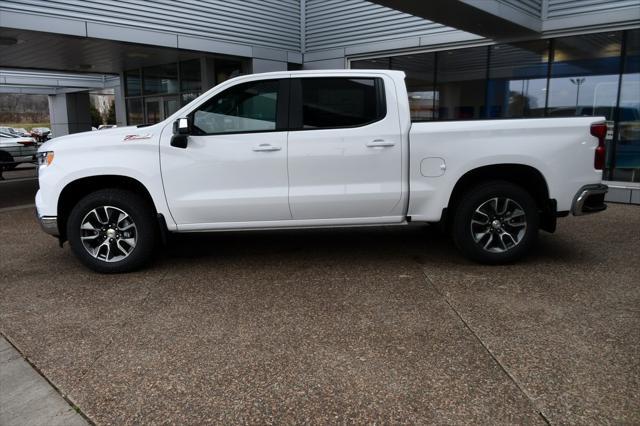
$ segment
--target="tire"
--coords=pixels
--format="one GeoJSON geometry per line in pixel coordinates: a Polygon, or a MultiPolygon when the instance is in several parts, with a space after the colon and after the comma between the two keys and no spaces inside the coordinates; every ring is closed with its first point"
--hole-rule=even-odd
{"type": "Polygon", "coordinates": [[[486,264],[500,264],[513,262],[521,258],[529,252],[536,242],[539,228],[539,213],[537,204],[531,195],[521,187],[509,182],[496,180],[485,182],[471,188],[463,194],[455,210],[452,227],[452,234],[455,245],[466,257],[474,261],[486,264]]]}
{"type": "Polygon", "coordinates": [[[153,206],[141,196],[129,191],[118,189],[103,189],[89,194],[80,200],[71,210],[67,223],[67,238],[75,255],[85,265],[98,273],[123,273],[139,269],[152,259],[157,239],[158,229],[153,206]]]}

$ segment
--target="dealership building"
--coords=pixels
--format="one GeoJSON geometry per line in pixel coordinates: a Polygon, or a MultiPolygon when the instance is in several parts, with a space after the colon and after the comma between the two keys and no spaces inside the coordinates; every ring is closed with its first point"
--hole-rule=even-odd
{"type": "Polygon", "coordinates": [[[609,122],[607,179],[611,188],[609,200],[640,203],[640,0],[374,0],[163,0],[155,1],[133,0],[0,0],[0,93],[48,94],[53,132],[56,136],[90,129],[89,92],[106,91],[115,93],[117,125],[159,122],[208,89],[229,78],[244,73],[305,69],[366,68],[403,70],[406,74],[412,115],[417,120],[463,120],[550,117],[585,115],[605,116],[609,122]]]}

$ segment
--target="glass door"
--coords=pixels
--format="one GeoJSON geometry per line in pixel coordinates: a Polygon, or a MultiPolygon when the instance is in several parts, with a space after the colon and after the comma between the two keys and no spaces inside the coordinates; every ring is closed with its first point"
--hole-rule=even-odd
{"type": "Polygon", "coordinates": [[[163,99],[163,119],[164,119],[175,113],[180,107],[179,100],[177,96],[164,96],[163,99]]]}
{"type": "Polygon", "coordinates": [[[145,99],[145,122],[148,124],[154,124],[159,122],[163,119],[161,99],[160,97],[149,97],[145,99]]]}
{"type": "Polygon", "coordinates": [[[156,97],[149,97],[145,98],[145,116],[147,124],[155,124],[165,119],[174,113],[179,109],[179,101],[177,96],[158,96],[156,97]]]}

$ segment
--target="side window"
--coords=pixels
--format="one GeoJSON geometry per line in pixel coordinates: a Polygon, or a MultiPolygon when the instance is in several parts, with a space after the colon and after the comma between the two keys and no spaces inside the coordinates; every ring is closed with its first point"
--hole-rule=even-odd
{"type": "Polygon", "coordinates": [[[232,87],[215,96],[192,113],[192,118],[194,133],[198,135],[264,131],[276,130],[276,121],[278,97],[279,80],[265,80],[240,84],[232,87]]]}
{"type": "Polygon", "coordinates": [[[300,78],[300,84],[302,95],[302,114],[300,126],[304,129],[314,129],[348,127],[362,126],[382,119],[386,114],[386,100],[384,96],[384,88],[382,78],[358,78],[330,77],[328,78],[300,78]]]}

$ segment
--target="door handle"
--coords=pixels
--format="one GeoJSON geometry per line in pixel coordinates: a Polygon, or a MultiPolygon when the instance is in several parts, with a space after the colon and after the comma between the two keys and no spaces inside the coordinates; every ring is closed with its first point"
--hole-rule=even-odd
{"type": "Polygon", "coordinates": [[[253,151],[258,152],[266,152],[277,151],[281,150],[281,147],[272,145],[270,144],[265,143],[252,147],[253,151]]]}
{"type": "Polygon", "coordinates": [[[390,141],[386,141],[381,139],[377,139],[367,143],[366,144],[367,147],[375,148],[382,147],[390,147],[395,146],[395,143],[390,141]]]}

